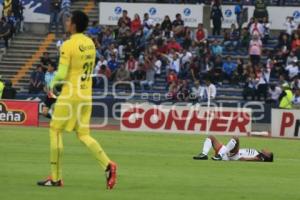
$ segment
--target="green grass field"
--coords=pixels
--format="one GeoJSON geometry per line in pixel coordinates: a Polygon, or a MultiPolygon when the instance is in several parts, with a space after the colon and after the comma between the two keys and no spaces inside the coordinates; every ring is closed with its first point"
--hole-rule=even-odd
{"type": "MultiPolygon", "coordinates": [[[[49,146],[48,129],[42,128],[28,128],[6,127],[0,126],[0,200],[53,200],[57,199],[68,200],[84,199],[89,200],[99,199],[104,200],[175,200],[179,199],[192,200],[236,199],[263,200],[284,200],[291,200],[300,199],[300,156],[300,142],[295,140],[288,140],[253,138],[241,138],[241,146],[261,148],[267,147],[275,152],[275,163],[220,162],[208,161],[195,161],[190,158],[201,149],[204,136],[196,135],[181,135],[138,133],[130,133],[93,131],[93,135],[101,144],[110,157],[119,164],[119,175],[118,184],[115,190],[109,192],[105,188],[104,173],[100,170],[95,161],[86,148],[79,142],[74,134],[64,134],[64,178],[65,186],[61,188],[43,188],[36,186],[36,181],[49,175],[49,146]]],[[[227,141],[228,137],[220,137],[223,142],[227,141]]]]}

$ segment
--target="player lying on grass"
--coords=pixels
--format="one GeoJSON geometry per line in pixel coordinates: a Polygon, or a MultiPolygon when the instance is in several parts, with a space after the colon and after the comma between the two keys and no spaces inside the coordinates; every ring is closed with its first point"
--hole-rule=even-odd
{"type": "Polygon", "coordinates": [[[193,159],[198,160],[207,160],[208,158],[208,154],[212,146],[215,152],[215,156],[211,158],[214,160],[235,161],[252,161],[269,162],[273,162],[273,153],[268,151],[264,149],[260,151],[250,148],[244,148],[240,149],[239,140],[239,138],[235,137],[234,137],[228,142],[226,146],[221,143],[213,136],[209,136],[204,142],[202,153],[198,155],[193,157],[193,159]]]}
{"type": "Polygon", "coordinates": [[[63,149],[62,134],[63,131],[75,131],[79,140],[87,147],[97,160],[99,165],[107,172],[107,188],[112,189],[116,183],[116,173],[117,167],[115,163],[110,160],[102,148],[96,140],[90,136],[90,130],[89,126],[92,108],[92,81],[91,74],[95,65],[96,49],[92,40],[83,34],[87,27],[89,22],[88,16],[84,13],[80,11],[74,11],[70,19],[68,19],[66,25],[68,31],[72,34],[71,38],[63,43],[60,50],[60,57],[58,69],[50,85],[52,92],[56,85],[63,84],[61,93],[57,98],[54,108],[50,125],[50,153],[51,177],[37,183],[40,186],[62,186],[62,153],[63,149]]]}

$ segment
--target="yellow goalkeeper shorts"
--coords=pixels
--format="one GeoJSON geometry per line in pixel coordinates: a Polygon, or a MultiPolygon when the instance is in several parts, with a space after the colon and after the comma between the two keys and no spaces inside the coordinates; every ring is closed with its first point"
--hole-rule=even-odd
{"type": "Polygon", "coordinates": [[[58,97],[58,99],[54,106],[54,112],[53,112],[51,121],[50,126],[52,128],[63,131],[64,130],[69,132],[72,131],[89,134],[90,122],[92,107],[92,101],[90,100],[76,99],[72,100],[68,99],[59,99],[58,97]]]}

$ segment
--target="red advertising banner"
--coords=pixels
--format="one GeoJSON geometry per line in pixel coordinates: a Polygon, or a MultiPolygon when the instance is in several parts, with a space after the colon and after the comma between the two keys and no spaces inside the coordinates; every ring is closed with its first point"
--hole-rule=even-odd
{"type": "Polygon", "coordinates": [[[39,123],[38,116],[38,105],[39,105],[37,101],[27,101],[7,100],[0,100],[0,125],[15,125],[34,126],[38,126],[38,121],[39,123]]]}

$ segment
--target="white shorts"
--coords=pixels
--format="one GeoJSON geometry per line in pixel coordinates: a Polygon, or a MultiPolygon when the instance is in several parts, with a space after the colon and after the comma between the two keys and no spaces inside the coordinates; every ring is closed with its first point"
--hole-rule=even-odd
{"type": "MultiPolygon", "coordinates": [[[[229,154],[220,154],[222,158],[222,160],[227,161],[236,161],[240,159],[239,153],[236,154],[232,156],[227,155],[229,154]]],[[[226,152],[226,148],[227,150],[226,146],[223,145],[220,149],[219,152],[226,152]]]]}

